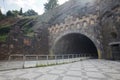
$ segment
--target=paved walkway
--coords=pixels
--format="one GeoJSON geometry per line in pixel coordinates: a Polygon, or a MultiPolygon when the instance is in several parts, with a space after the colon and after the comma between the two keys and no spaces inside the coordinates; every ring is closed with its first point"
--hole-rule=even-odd
{"type": "Polygon", "coordinates": [[[111,61],[105,60],[85,60],[83,61],[67,64],[54,66],[37,68],[26,69],[22,69],[6,71],[1,71],[0,74],[0,80],[120,80],[120,62],[111,61]]]}

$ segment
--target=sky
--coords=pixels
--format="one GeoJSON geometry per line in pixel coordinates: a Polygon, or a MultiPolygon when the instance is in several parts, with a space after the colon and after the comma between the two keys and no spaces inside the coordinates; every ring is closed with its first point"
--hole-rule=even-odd
{"type": "MultiPolygon", "coordinates": [[[[23,10],[23,12],[27,11],[29,9],[33,9],[34,10],[40,15],[44,13],[44,4],[49,0],[0,0],[0,8],[3,14],[4,12],[4,14],[9,10],[20,10],[21,7],[23,10]]],[[[58,2],[60,5],[66,2],[67,1],[69,0],[58,0],[58,2]]]]}

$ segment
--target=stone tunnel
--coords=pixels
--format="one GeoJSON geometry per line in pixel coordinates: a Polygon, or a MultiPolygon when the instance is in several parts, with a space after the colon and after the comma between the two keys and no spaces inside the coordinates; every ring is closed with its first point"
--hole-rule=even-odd
{"type": "Polygon", "coordinates": [[[87,55],[92,57],[93,58],[101,58],[102,54],[102,45],[100,44],[101,42],[101,38],[100,40],[101,34],[100,30],[99,28],[98,30],[99,26],[97,22],[97,18],[98,16],[97,14],[95,15],[83,16],[82,18],[78,18],[74,19],[73,18],[72,16],[67,16],[69,17],[65,18],[64,23],[54,25],[49,28],[48,27],[49,33],[49,43],[50,55],[59,55],[63,54],[61,55],[68,54],[74,54],[87,55]]]}
{"type": "Polygon", "coordinates": [[[61,10],[59,11],[56,10],[56,11],[55,15],[58,11],[58,17],[57,15],[58,18],[56,18],[50,21],[53,21],[51,25],[48,28],[49,33],[48,37],[49,41],[49,53],[50,55],[61,54],[83,54],[92,55],[93,58],[97,58],[102,59],[100,58],[107,59],[120,59],[119,54],[119,39],[120,41],[119,33],[120,31],[119,26],[120,20],[119,16],[120,10],[120,0],[86,0],[85,2],[81,0],[70,0],[66,5],[62,5],[66,7],[65,9],[60,8],[61,10]],[[114,51],[114,46],[115,48],[116,51],[114,51]],[[64,11],[64,15],[62,12],[62,11],[64,11]],[[113,46],[111,47],[110,45],[112,44],[113,46]],[[80,6],[83,5],[84,7],[80,6]],[[59,15],[60,13],[62,14],[60,15],[59,15]],[[117,47],[116,45],[117,43],[117,47]],[[77,5],[74,5],[75,4],[77,5]],[[113,34],[114,33],[116,34],[113,34]],[[116,44],[113,44],[114,43],[116,44]]]}
{"type": "Polygon", "coordinates": [[[56,53],[57,55],[60,54],[78,54],[92,56],[94,58],[98,58],[98,56],[97,49],[95,45],[89,38],[84,35],[77,33],[70,33],[72,34],[68,34],[64,36],[63,36],[58,40],[54,46],[54,50],[53,50],[55,55],[56,53]]]}

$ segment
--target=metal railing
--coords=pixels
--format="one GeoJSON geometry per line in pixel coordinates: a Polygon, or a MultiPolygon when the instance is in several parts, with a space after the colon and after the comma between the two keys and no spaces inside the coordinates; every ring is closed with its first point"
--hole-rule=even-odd
{"type": "Polygon", "coordinates": [[[87,59],[92,58],[90,57],[94,55],[86,54],[66,54],[64,55],[51,55],[53,56],[47,55],[11,55],[10,54],[9,59],[8,61],[0,62],[1,66],[0,65],[0,70],[2,70],[15,69],[22,68],[37,67],[44,66],[52,65],[61,64],[73,62],[78,61],[85,59],[87,59]]]}
{"type": "Polygon", "coordinates": [[[94,55],[88,54],[67,54],[63,55],[10,55],[8,60],[11,61],[15,61],[13,60],[18,61],[25,61],[23,60],[27,61],[31,61],[32,59],[32,61],[37,60],[52,60],[65,59],[69,59],[73,58],[71,59],[76,58],[87,57],[91,57],[94,55]]]}

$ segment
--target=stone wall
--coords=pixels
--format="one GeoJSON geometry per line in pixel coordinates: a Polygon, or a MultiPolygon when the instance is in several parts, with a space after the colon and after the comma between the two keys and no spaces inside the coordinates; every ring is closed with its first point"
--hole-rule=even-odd
{"type": "MultiPolygon", "coordinates": [[[[49,41],[50,44],[49,45],[50,47],[55,44],[60,37],[66,35],[64,34],[79,32],[77,33],[81,33],[89,37],[97,46],[99,45],[98,53],[101,52],[101,54],[100,54],[102,58],[111,59],[112,59],[113,55],[112,57],[111,46],[109,44],[113,42],[119,42],[120,40],[120,36],[119,34],[120,30],[119,25],[120,27],[120,11],[119,9],[120,5],[120,1],[118,0],[99,0],[95,1],[93,6],[86,7],[88,6],[85,3],[84,7],[78,12],[74,14],[71,14],[76,11],[74,10],[69,14],[73,16],[69,16],[60,22],[63,22],[58,24],[58,23],[54,25],[49,28],[48,29],[50,34],[49,41]],[[82,9],[86,11],[84,12],[82,12],[82,9]],[[92,12],[92,13],[88,10],[90,9],[92,12]],[[78,15],[79,12],[82,13],[78,15]],[[87,9],[84,8],[88,7],[87,8],[87,9]]],[[[87,3],[88,5],[91,3],[87,3]]],[[[79,8],[75,8],[73,9],[77,9],[79,8]]],[[[67,13],[66,11],[65,14],[67,13]]],[[[58,18],[57,19],[58,21],[58,18]]]]}
{"type": "Polygon", "coordinates": [[[109,44],[113,42],[120,42],[120,4],[118,5],[117,5],[111,8],[111,10],[108,10],[104,15],[101,20],[102,27],[103,37],[104,50],[106,54],[107,59],[108,58],[112,58],[113,57],[112,54],[111,46],[109,44]]]}
{"type": "Polygon", "coordinates": [[[99,29],[100,25],[99,27],[98,14],[95,15],[91,14],[87,15],[89,16],[83,16],[80,18],[75,18],[72,16],[67,16],[69,17],[65,18],[64,23],[60,23],[60,25],[56,24],[57,25],[51,26],[52,27],[48,28],[49,34],[49,46],[51,49],[50,48],[50,53],[52,54],[54,53],[51,53],[53,47],[54,49],[54,46],[60,38],[67,34],[74,33],[79,33],[84,35],[91,39],[97,48],[99,56],[99,58],[101,58],[103,53],[102,50],[102,45],[100,43],[102,42],[101,37],[102,39],[101,31],[99,29]]]}

